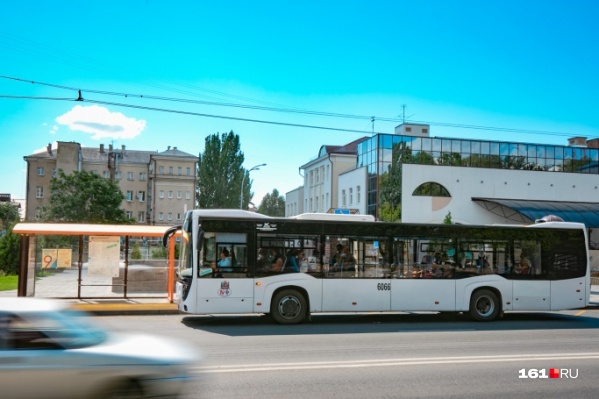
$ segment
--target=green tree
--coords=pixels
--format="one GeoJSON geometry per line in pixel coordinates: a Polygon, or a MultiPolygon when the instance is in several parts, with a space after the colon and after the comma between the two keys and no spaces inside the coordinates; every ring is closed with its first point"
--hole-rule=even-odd
{"type": "Polygon", "coordinates": [[[452,216],[450,211],[449,210],[445,217],[443,221],[443,224],[453,224],[452,216]]]}
{"type": "Polygon", "coordinates": [[[95,223],[112,224],[110,223],[131,223],[135,221],[126,217],[125,211],[120,208],[124,197],[117,183],[114,181],[86,171],[76,171],[68,175],[59,169],[57,176],[52,178],[50,185],[50,194],[49,205],[42,209],[42,220],[48,222],[95,223]]]}
{"type": "Polygon", "coordinates": [[[381,221],[392,222],[399,222],[401,217],[401,205],[394,206],[387,202],[380,205],[379,214],[379,218],[381,221]]]}
{"type": "Polygon", "coordinates": [[[19,239],[19,235],[12,233],[12,229],[19,220],[19,214],[17,208],[9,203],[2,203],[0,206],[0,219],[2,234],[0,234],[0,274],[8,274],[12,275],[17,274],[18,270],[19,239]]]}
{"type": "Polygon", "coordinates": [[[138,243],[136,241],[131,248],[130,257],[131,259],[138,260],[142,258],[141,251],[138,243]]]}
{"type": "Polygon", "coordinates": [[[20,243],[19,235],[10,232],[0,238],[0,274],[13,275],[18,273],[19,263],[18,265],[19,247],[20,249],[19,241],[20,243]]]}
{"type": "Polygon", "coordinates": [[[199,154],[198,169],[198,185],[196,197],[199,208],[203,209],[220,208],[239,208],[242,179],[244,184],[242,196],[250,201],[252,196],[249,174],[242,166],[244,159],[244,154],[240,150],[240,143],[239,136],[231,132],[220,135],[218,133],[206,137],[204,152],[199,154]]]}
{"type": "Polygon", "coordinates": [[[19,221],[19,214],[17,208],[13,204],[9,203],[0,203],[0,230],[6,230],[10,228],[19,221]]]}
{"type": "Polygon", "coordinates": [[[402,175],[402,163],[413,163],[414,159],[412,155],[412,150],[407,146],[405,142],[402,142],[393,144],[392,151],[392,161],[387,170],[379,178],[379,219],[382,221],[393,222],[401,220],[401,201],[402,191],[401,187],[402,175]]]}
{"type": "Polygon", "coordinates": [[[280,194],[276,188],[270,193],[265,195],[258,208],[258,212],[265,215],[277,217],[285,217],[285,198],[280,194]]]}

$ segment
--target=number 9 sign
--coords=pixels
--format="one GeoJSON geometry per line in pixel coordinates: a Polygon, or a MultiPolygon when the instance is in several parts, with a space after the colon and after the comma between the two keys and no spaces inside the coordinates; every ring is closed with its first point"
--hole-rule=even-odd
{"type": "Polygon", "coordinates": [[[54,249],[43,249],[42,252],[42,268],[47,269],[53,269],[57,268],[57,251],[54,249]]]}

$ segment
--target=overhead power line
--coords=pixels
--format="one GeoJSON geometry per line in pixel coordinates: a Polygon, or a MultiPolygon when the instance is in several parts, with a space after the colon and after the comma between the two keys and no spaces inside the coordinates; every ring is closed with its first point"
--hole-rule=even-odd
{"type": "MultiPolygon", "coordinates": [[[[571,133],[525,129],[510,128],[442,122],[406,120],[402,118],[391,118],[329,112],[308,110],[295,108],[283,108],[213,101],[199,100],[171,97],[138,94],[92,89],[84,89],[44,82],[33,81],[9,76],[0,75],[0,78],[25,83],[35,84],[65,90],[74,91],[78,93],[77,99],[45,97],[33,97],[0,95],[0,98],[12,98],[48,100],[82,101],[80,92],[102,95],[144,99],[201,105],[228,107],[282,113],[290,113],[326,117],[365,120],[371,122],[375,119],[379,121],[399,123],[415,123],[435,126],[487,131],[495,131],[528,134],[561,136],[570,137],[571,133]]],[[[305,124],[281,122],[247,118],[243,118],[194,112],[111,102],[107,102],[85,99],[86,102],[155,111],[184,114],[198,116],[242,121],[277,125],[360,133],[375,134],[374,129],[370,131],[329,127],[305,124]]],[[[215,93],[222,94],[221,92],[213,91],[215,93]]]]}

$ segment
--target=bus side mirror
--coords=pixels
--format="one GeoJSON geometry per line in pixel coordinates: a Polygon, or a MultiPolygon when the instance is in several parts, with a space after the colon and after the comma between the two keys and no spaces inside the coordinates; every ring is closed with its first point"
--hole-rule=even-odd
{"type": "Polygon", "coordinates": [[[167,247],[169,238],[173,236],[176,232],[182,228],[181,224],[177,226],[174,226],[166,230],[166,231],[163,236],[162,242],[164,247],[167,247]]]}

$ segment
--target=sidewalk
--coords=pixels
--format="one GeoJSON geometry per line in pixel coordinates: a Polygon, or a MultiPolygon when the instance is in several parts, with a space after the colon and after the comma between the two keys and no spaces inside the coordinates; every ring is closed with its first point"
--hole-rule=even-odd
{"type": "MultiPolygon", "coordinates": [[[[35,283],[34,294],[35,298],[62,298],[66,301],[73,303],[74,308],[94,314],[114,315],[135,314],[178,314],[177,305],[168,301],[166,290],[162,292],[144,293],[140,292],[128,293],[127,298],[121,293],[112,292],[112,277],[87,277],[87,270],[82,270],[82,285],[80,293],[81,299],[78,299],[78,282],[79,274],[77,269],[70,269],[37,279],[35,283]]],[[[17,290],[0,291],[0,297],[6,297],[17,296],[17,290]]]]}

